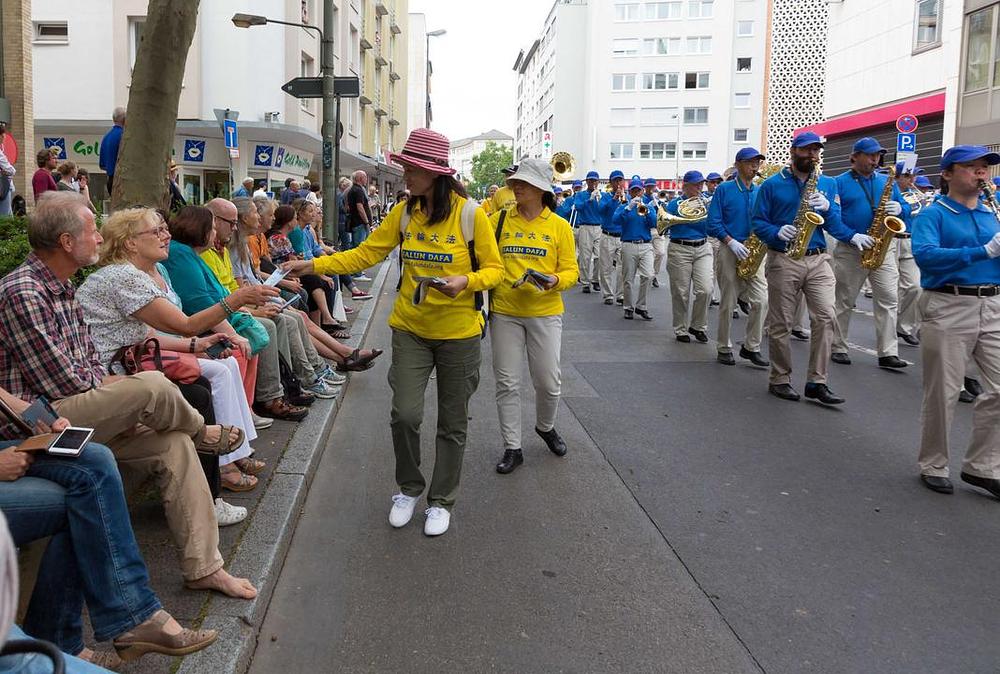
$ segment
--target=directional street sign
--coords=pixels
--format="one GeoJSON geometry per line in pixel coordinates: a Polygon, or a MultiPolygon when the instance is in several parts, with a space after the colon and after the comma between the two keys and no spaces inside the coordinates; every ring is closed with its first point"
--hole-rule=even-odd
{"type": "MultiPolygon", "coordinates": [[[[280,89],[297,98],[322,98],[322,77],[297,77],[285,83],[280,89]]],[[[354,98],[360,96],[360,82],[358,77],[334,77],[334,95],[345,98],[354,98]]]]}
{"type": "Polygon", "coordinates": [[[916,133],[899,133],[897,136],[897,153],[908,153],[916,151],[916,133]]]}
{"type": "Polygon", "coordinates": [[[223,119],[223,130],[225,142],[225,147],[228,149],[235,149],[239,147],[237,124],[235,120],[227,119],[223,119]]]}
{"type": "Polygon", "coordinates": [[[917,130],[919,122],[917,116],[910,114],[905,114],[898,117],[896,124],[897,130],[900,134],[911,134],[917,130]]]}

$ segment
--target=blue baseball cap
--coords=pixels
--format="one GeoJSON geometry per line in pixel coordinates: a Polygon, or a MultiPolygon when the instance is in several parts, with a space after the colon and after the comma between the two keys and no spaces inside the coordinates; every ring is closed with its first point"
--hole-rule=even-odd
{"type": "Polygon", "coordinates": [[[877,140],[871,137],[864,137],[855,142],[852,150],[852,154],[855,153],[874,154],[879,153],[885,153],[886,151],[879,143],[877,140]]]}
{"type": "Polygon", "coordinates": [[[925,173],[925,169],[921,168],[916,168],[914,172],[916,176],[917,175],[921,175],[925,173]]]}
{"type": "Polygon", "coordinates": [[[1000,187],[1000,177],[994,177],[993,176],[992,181],[994,185],[1000,187]]]}
{"type": "Polygon", "coordinates": [[[989,165],[1000,164],[1000,154],[990,152],[985,146],[971,145],[956,145],[945,152],[942,157],[940,163],[940,169],[946,170],[956,163],[962,163],[974,161],[980,159],[985,159],[989,165]]]}
{"type": "Polygon", "coordinates": [[[756,159],[765,159],[765,156],[759,152],[756,148],[750,147],[746,147],[739,150],[736,155],[735,161],[746,161],[756,159]]]}
{"type": "Polygon", "coordinates": [[[932,187],[932,184],[926,176],[920,175],[916,177],[914,182],[915,186],[923,188],[926,187],[932,187]]]}
{"type": "Polygon", "coordinates": [[[695,170],[691,170],[686,172],[683,176],[683,182],[688,183],[701,183],[705,181],[703,174],[699,171],[695,170]]]}
{"type": "Polygon", "coordinates": [[[723,179],[719,173],[715,172],[711,172],[704,178],[708,181],[722,181],[723,179]]]}
{"type": "Polygon", "coordinates": [[[583,184],[581,180],[574,180],[572,183],[572,187],[582,187],[583,184]]]}
{"type": "Polygon", "coordinates": [[[641,179],[634,179],[630,180],[628,189],[630,191],[634,189],[638,189],[643,190],[643,183],[641,179]]]}
{"type": "Polygon", "coordinates": [[[655,187],[657,183],[655,179],[651,177],[649,177],[644,180],[644,186],[651,186],[655,187]]]}
{"type": "Polygon", "coordinates": [[[599,180],[600,178],[598,172],[592,170],[587,173],[586,178],[588,180],[599,180]]]}
{"type": "Polygon", "coordinates": [[[825,146],[820,136],[814,132],[810,131],[806,131],[799,134],[793,138],[792,145],[793,148],[799,148],[817,144],[821,147],[825,146]]]}
{"type": "Polygon", "coordinates": [[[624,173],[620,170],[613,170],[609,176],[609,180],[624,179],[624,173]]]}

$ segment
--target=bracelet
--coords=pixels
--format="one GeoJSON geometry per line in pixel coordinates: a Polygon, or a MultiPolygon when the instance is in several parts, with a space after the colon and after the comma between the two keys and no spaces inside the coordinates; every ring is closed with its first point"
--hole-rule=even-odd
{"type": "Polygon", "coordinates": [[[196,342],[196,338],[192,337],[190,341],[189,348],[189,352],[191,353],[195,353],[196,342]]]}
{"type": "Polygon", "coordinates": [[[225,298],[221,298],[220,303],[225,312],[226,312],[227,316],[232,316],[235,312],[228,303],[225,298]]]}

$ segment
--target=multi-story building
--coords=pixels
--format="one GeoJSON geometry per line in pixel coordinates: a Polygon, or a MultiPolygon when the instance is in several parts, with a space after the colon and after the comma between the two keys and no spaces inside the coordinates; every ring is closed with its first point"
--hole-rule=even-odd
{"type": "Polygon", "coordinates": [[[509,135],[494,129],[475,136],[452,141],[450,145],[449,158],[449,165],[456,169],[460,178],[468,180],[471,176],[472,166],[474,157],[484,150],[490,142],[513,149],[514,139],[509,135]]]}
{"type": "Polygon", "coordinates": [[[569,151],[577,160],[580,174],[594,168],[604,177],[612,170],[672,180],[690,169],[723,171],[741,146],[761,144],[764,97],[764,62],[769,0],[697,0],[641,1],[556,0],[537,39],[519,54],[514,65],[518,75],[515,157],[549,157],[554,151],[569,151]]]}
{"type": "MultiPolygon", "coordinates": [[[[247,3],[236,0],[216,0],[200,4],[197,29],[188,52],[172,158],[179,164],[182,188],[189,201],[199,203],[214,195],[228,195],[231,179],[248,175],[277,187],[288,177],[318,179],[322,164],[321,139],[322,112],[320,99],[296,99],[282,92],[281,84],[297,76],[320,76],[320,41],[315,30],[271,24],[245,30],[233,26],[232,15],[248,10],[247,3]],[[214,110],[228,108],[239,113],[239,157],[230,160],[214,110]]],[[[92,172],[95,195],[104,194],[104,176],[97,163],[100,138],[109,126],[112,108],[127,105],[131,72],[145,24],[147,0],[102,0],[69,4],[56,0],[33,0],[32,9],[35,132],[37,145],[60,145],[64,156],[92,172]]],[[[374,183],[389,192],[399,181],[400,169],[385,164],[385,152],[402,146],[406,134],[408,58],[406,32],[407,0],[334,0],[335,74],[361,78],[361,97],[342,101],[341,172],[363,169],[371,174],[374,183]]],[[[323,27],[322,0],[258,0],[251,4],[253,12],[273,19],[323,27]]]]}
{"type": "Polygon", "coordinates": [[[3,150],[16,169],[14,180],[15,193],[25,195],[28,203],[32,202],[31,177],[35,167],[34,156],[33,95],[31,59],[33,31],[30,0],[17,0],[3,4],[3,11],[0,15],[0,92],[0,120],[6,123],[8,132],[4,135],[3,150]]]}
{"type": "Polygon", "coordinates": [[[945,5],[957,5],[955,13],[946,9],[947,17],[957,14],[956,19],[950,26],[961,26],[953,31],[949,31],[946,39],[952,40],[961,45],[957,66],[957,112],[955,141],[959,143],[988,145],[995,151],[1000,150],[1000,66],[995,55],[1000,54],[1000,3],[995,0],[952,0],[945,5]]]}
{"type": "Polygon", "coordinates": [[[409,42],[408,65],[409,70],[407,103],[408,107],[407,122],[407,129],[429,128],[430,120],[430,70],[426,16],[421,13],[410,13],[408,36],[409,42]]]}

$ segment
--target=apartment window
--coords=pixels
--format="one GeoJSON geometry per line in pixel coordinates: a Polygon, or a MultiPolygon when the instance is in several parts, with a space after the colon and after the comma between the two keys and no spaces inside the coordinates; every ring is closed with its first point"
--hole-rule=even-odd
{"type": "Polygon", "coordinates": [[[712,38],[708,36],[687,37],[687,54],[710,54],[712,38]]]}
{"type": "Polygon", "coordinates": [[[752,57],[738,57],[736,60],[736,72],[741,73],[747,73],[752,72],[752,57]]]}
{"type": "Polygon", "coordinates": [[[750,92],[744,92],[742,93],[734,93],[734,108],[746,108],[750,107],[750,92]]]}
{"type": "Polygon", "coordinates": [[[737,37],[749,37],[753,36],[753,21],[749,20],[736,21],[736,33],[737,37]]]}
{"type": "Polygon", "coordinates": [[[626,39],[614,39],[612,42],[612,48],[613,56],[631,56],[638,55],[639,51],[639,39],[628,38],[626,39]]]}
{"type": "Polygon", "coordinates": [[[360,41],[359,32],[356,26],[352,25],[350,27],[350,45],[349,64],[352,71],[356,74],[358,73],[358,66],[360,54],[360,41]]]}
{"type": "Polygon", "coordinates": [[[635,112],[635,108],[611,108],[610,113],[610,125],[619,127],[626,126],[634,126],[636,117],[635,112]]]}
{"type": "Polygon", "coordinates": [[[674,159],[676,156],[676,144],[663,142],[647,142],[645,143],[640,143],[640,159],[674,159]]]}
{"type": "Polygon", "coordinates": [[[642,86],[643,90],[656,90],[679,89],[679,73],[644,73],[642,86]]]}
{"type": "Polygon", "coordinates": [[[634,147],[633,143],[610,143],[610,159],[634,159],[634,147]]]}
{"type": "Polygon", "coordinates": [[[913,51],[916,52],[940,46],[941,42],[941,36],[940,29],[942,5],[941,0],[917,0],[915,12],[914,41],[913,51]]]}
{"type": "Polygon", "coordinates": [[[34,30],[34,36],[33,40],[35,43],[56,44],[68,44],[68,26],[67,22],[34,22],[33,26],[34,30]]]}
{"type": "Polygon", "coordinates": [[[748,142],[748,129],[744,128],[737,128],[733,130],[733,142],[740,143],[744,143],[748,142]]]}
{"type": "Polygon", "coordinates": [[[645,19],[680,19],[682,3],[679,1],[673,1],[669,2],[647,2],[645,5],[645,19]]]}
{"type": "Polygon", "coordinates": [[[684,108],[684,124],[689,125],[704,124],[708,123],[708,107],[694,107],[692,108],[684,108]]]}
{"type": "Polygon", "coordinates": [[[130,17],[128,22],[129,30],[130,69],[134,67],[137,52],[142,39],[146,17],[130,17]]]}
{"type": "Polygon", "coordinates": [[[634,91],[636,88],[636,74],[632,73],[628,74],[613,74],[612,79],[612,91],[634,91]]]}
{"type": "Polygon", "coordinates": [[[681,43],[681,38],[648,38],[643,40],[642,51],[643,55],[675,55],[680,53],[681,43]]]}
{"type": "Polygon", "coordinates": [[[625,4],[615,4],[615,17],[616,21],[636,21],[640,19],[640,3],[627,3],[625,4]]]}
{"type": "Polygon", "coordinates": [[[707,155],[707,142],[695,142],[693,143],[683,143],[682,150],[682,159],[705,159],[707,155]]]}
{"type": "Polygon", "coordinates": [[[688,7],[688,18],[710,18],[713,14],[713,0],[689,0],[688,7]]]}
{"type": "Polygon", "coordinates": [[[651,126],[669,126],[676,125],[678,120],[678,112],[677,108],[669,107],[650,107],[640,109],[639,122],[640,126],[648,127],[651,126]]]}
{"type": "MultiPolygon", "coordinates": [[[[300,77],[312,77],[314,74],[314,59],[306,53],[301,53],[300,60],[300,77]]],[[[313,110],[312,99],[307,98],[300,99],[300,109],[310,112],[313,110]]]]}
{"type": "Polygon", "coordinates": [[[685,89],[705,89],[709,88],[710,73],[706,72],[689,72],[685,74],[685,89]]]}

